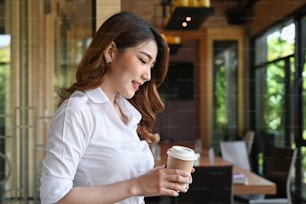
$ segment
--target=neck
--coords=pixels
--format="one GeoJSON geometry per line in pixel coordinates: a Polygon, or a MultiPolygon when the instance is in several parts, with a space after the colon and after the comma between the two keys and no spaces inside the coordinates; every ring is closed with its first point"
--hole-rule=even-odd
{"type": "Polygon", "coordinates": [[[100,87],[103,91],[105,94],[113,104],[113,105],[115,104],[115,100],[117,93],[112,89],[108,86],[107,85],[106,83],[103,83],[100,87]]]}

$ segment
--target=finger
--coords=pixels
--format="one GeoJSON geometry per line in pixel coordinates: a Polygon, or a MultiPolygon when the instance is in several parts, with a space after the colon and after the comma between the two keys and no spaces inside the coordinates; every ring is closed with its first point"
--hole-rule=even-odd
{"type": "Polygon", "coordinates": [[[189,179],[189,184],[192,184],[193,180],[191,176],[189,179]]]}
{"type": "Polygon", "coordinates": [[[167,169],[167,173],[170,174],[180,175],[186,177],[190,177],[191,175],[191,173],[190,172],[178,169],[167,169]]]}
{"type": "Polygon", "coordinates": [[[165,189],[163,195],[166,196],[171,196],[175,197],[179,196],[179,191],[171,189],[165,189]]]}
{"type": "Polygon", "coordinates": [[[167,175],[165,178],[167,181],[175,183],[188,184],[190,183],[191,179],[190,177],[184,177],[180,175],[167,175]]]}
{"type": "Polygon", "coordinates": [[[181,182],[191,184],[192,182],[192,177],[190,173],[179,170],[174,170],[170,172],[168,172],[168,173],[170,181],[175,182],[181,182]],[[183,174],[178,174],[181,172],[183,174]]]}
{"type": "Polygon", "coordinates": [[[169,182],[167,185],[167,189],[172,190],[178,192],[183,192],[183,193],[187,192],[189,188],[189,184],[181,183],[177,183],[169,182]]]}

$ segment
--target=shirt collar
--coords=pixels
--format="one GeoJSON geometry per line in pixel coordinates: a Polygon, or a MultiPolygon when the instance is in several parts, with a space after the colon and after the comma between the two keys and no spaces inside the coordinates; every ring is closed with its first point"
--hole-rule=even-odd
{"type": "MultiPolygon", "coordinates": [[[[141,114],[140,113],[128,100],[119,94],[118,94],[115,99],[118,104],[123,112],[131,121],[129,121],[133,123],[135,122],[139,122],[141,118],[141,114]]],[[[95,103],[103,103],[110,102],[109,99],[104,92],[100,87],[84,91],[89,98],[89,99],[95,103]]]]}
{"type": "Polygon", "coordinates": [[[100,87],[98,87],[93,89],[87,90],[85,92],[86,94],[89,98],[91,100],[95,103],[102,103],[109,102],[109,100],[105,93],[103,91],[100,87]]]}
{"type": "MultiPolygon", "coordinates": [[[[118,94],[116,97],[116,102],[120,107],[122,111],[129,119],[134,118],[137,123],[139,122],[141,118],[141,114],[140,113],[127,99],[122,96],[118,94]]],[[[132,122],[133,124],[133,121],[132,122]]]]}

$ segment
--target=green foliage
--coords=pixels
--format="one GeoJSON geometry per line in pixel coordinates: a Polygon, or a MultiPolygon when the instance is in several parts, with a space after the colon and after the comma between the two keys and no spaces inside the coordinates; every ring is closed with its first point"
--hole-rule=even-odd
{"type": "Polygon", "coordinates": [[[225,127],[227,123],[226,112],[226,81],[225,74],[226,74],[224,65],[221,67],[220,67],[215,79],[215,96],[216,94],[215,101],[215,106],[216,116],[215,114],[216,120],[216,129],[223,130],[225,127]]]}
{"type": "Polygon", "coordinates": [[[265,117],[265,123],[267,126],[267,130],[274,131],[280,131],[281,133],[283,126],[283,114],[278,110],[283,110],[284,106],[284,100],[285,92],[284,94],[285,89],[284,85],[284,67],[283,62],[276,64],[272,64],[268,66],[266,79],[267,81],[267,88],[265,98],[265,108],[266,106],[265,114],[264,119],[265,117]]]}
{"type": "MultiPolygon", "coordinates": [[[[303,71],[303,105],[304,103],[303,107],[306,107],[306,77],[305,79],[306,75],[306,71],[303,71]]],[[[305,131],[306,123],[306,111],[304,108],[303,112],[304,124],[303,123],[304,128],[303,135],[303,139],[306,140],[306,129],[305,131]]],[[[306,70],[306,64],[304,64],[304,69],[302,70],[306,70]]],[[[306,58],[306,52],[304,58],[305,60],[306,58]]]]}
{"type": "Polygon", "coordinates": [[[10,47],[8,46],[3,46],[5,47],[0,47],[0,63],[9,63],[10,61],[10,47]]]}
{"type": "MultiPolygon", "coordinates": [[[[267,83],[265,99],[265,113],[264,117],[267,131],[273,131],[282,132],[284,129],[284,113],[278,110],[284,110],[285,94],[285,65],[284,60],[276,63],[271,64],[267,67],[266,80],[267,83]]],[[[266,61],[268,62],[284,57],[294,54],[294,39],[290,36],[284,37],[283,33],[293,28],[291,24],[290,26],[284,27],[281,31],[277,31],[271,34],[267,38],[267,57],[266,61]]],[[[291,60],[291,67],[293,67],[293,60],[291,60]]],[[[290,76],[291,80],[293,78],[290,76]]]]}
{"type": "Polygon", "coordinates": [[[278,32],[278,31],[271,34],[267,37],[267,48],[268,52],[267,57],[267,61],[271,61],[277,59],[288,56],[294,53],[294,47],[295,49],[294,42],[290,37],[290,39],[284,38],[282,37],[281,32],[278,32]]]}
{"type": "MultiPolygon", "coordinates": [[[[6,47],[0,47],[0,113],[4,113],[5,111],[5,100],[7,92],[7,83],[9,75],[10,68],[9,64],[10,60],[10,47],[8,46],[4,46],[6,47]]],[[[5,124],[0,124],[1,126],[5,124]]]]}

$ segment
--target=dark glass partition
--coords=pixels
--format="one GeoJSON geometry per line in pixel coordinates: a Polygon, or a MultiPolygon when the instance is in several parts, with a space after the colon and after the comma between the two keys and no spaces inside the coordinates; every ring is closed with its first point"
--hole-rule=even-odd
{"type": "Polygon", "coordinates": [[[213,76],[214,82],[213,81],[214,104],[214,140],[217,145],[219,140],[231,140],[237,138],[238,134],[238,95],[238,88],[237,84],[238,72],[238,58],[237,41],[231,41],[215,40],[213,46],[213,76]]]}

